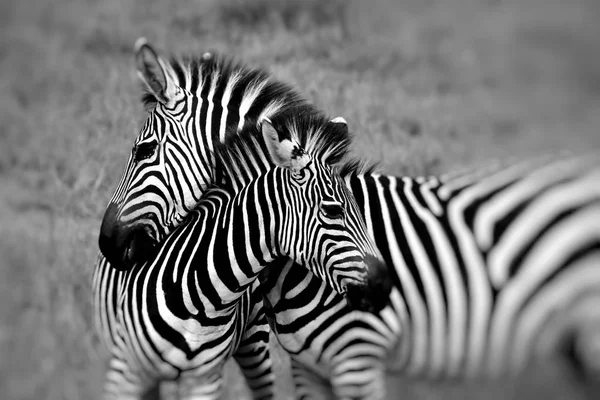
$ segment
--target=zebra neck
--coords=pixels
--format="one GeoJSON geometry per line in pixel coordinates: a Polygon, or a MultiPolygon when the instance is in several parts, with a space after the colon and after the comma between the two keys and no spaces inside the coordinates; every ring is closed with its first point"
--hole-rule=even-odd
{"type": "Polygon", "coordinates": [[[265,183],[269,177],[262,177],[244,187],[239,193],[229,193],[219,190],[210,192],[199,208],[203,211],[201,217],[204,229],[199,239],[204,245],[200,244],[204,249],[197,252],[198,259],[195,264],[199,275],[205,274],[204,269],[208,271],[208,278],[219,297],[223,308],[233,305],[254,281],[262,270],[277,257],[278,248],[276,233],[280,224],[267,199],[268,195],[265,183]],[[208,235],[209,241],[204,240],[208,235]]]}

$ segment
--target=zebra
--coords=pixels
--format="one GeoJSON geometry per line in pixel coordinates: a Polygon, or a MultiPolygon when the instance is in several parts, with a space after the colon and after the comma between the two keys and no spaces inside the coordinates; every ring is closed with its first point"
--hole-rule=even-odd
{"type": "MultiPolygon", "coordinates": [[[[378,310],[385,305],[390,287],[376,249],[368,235],[361,215],[344,183],[328,163],[334,163],[345,152],[350,140],[346,130],[318,115],[301,118],[299,123],[286,115],[283,122],[265,119],[261,124],[261,133],[252,124],[215,151],[223,183],[207,191],[186,222],[170,234],[152,264],[134,263],[119,291],[114,330],[118,333],[107,388],[115,396],[138,396],[147,389],[145,383],[151,384],[161,379],[178,379],[180,397],[218,398],[222,385],[222,368],[245,329],[245,320],[239,317],[240,299],[264,267],[276,258],[286,257],[302,264],[346,297],[351,307],[378,310]],[[270,159],[277,167],[252,175],[246,163],[267,165],[270,159]]],[[[103,247],[103,252],[114,257],[114,249],[103,247]]],[[[104,223],[101,235],[110,234],[109,226],[104,223]]],[[[119,243],[109,238],[103,243],[119,243]]],[[[252,305],[241,301],[243,309],[252,305]]],[[[113,217],[108,213],[105,220],[112,221],[113,217]]]]}
{"type": "MultiPolygon", "coordinates": [[[[380,382],[385,358],[397,346],[400,353],[396,360],[405,373],[412,376],[445,377],[488,375],[502,375],[504,369],[519,371],[506,361],[491,363],[492,357],[486,354],[486,336],[472,328],[459,329],[464,323],[474,327],[492,317],[491,311],[484,313],[469,302],[481,295],[485,299],[499,294],[498,288],[484,279],[487,275],[487,263],[481,261],[492,251],[493,239],[488,249],[477,254],[479,239],[467,228],[460,230],[455,227],[461,220],[460,207],[471,220],[480,208],[486,210],[492,196],[522,190],[521,181],[526,181],[533,167],[541,167],[533,163],[521,168],[506,185],[487,192],[497,177],[512,169],[487,169],[454,177],[398,178],[372,174],[347,174],[346,180],[365,216],[370,232],[388,264],[394,267],[393,273],[394,289],[390,297],[391,305],[379,314],[344,310],[342,297],[324,291],[319,280],[297,268],[290,268],[279,274],[269,274],[266,283],[277,284],[267,288],[269,308],[278,340],[291,354],[299,394],[308,393],[310,374],[330,378],[339,397],[352,397],[350,393],[367,396],[369,389],[382,386],[358,378],[373,376],[372,382],[380,382]],[[294,293],[297,301],[310,298],[318,302],[300,310],[307,315],[298,314],[299,307],[294,308],[277,298],[277,289],[282,293],[294,293]],[[461,197],[480,190],[488,194],[467,202],[461,197]],[[317,317],[324,314],[324,303],[332,310],[325,322],[317,317]],[[444,329],[449,329],[448,346],[439,338],[444,329]],[[309,288],[312,297],[302,295],[309,288]],[[473,263],[473,256],[481,262],[473,263]],[[446,318],[438,320],[446,312],[446,318]],[[288,321],[300,321],[294,325],[288,321]],[[456,281],[456,286],[447,284],[456,281]]],[[[517,219],[525,206],[541,197],[543,189],[539,190],[520,203],[498,224],[503,226],[514,220],[513,229],[518,229],[517,219]]],[[[588,344],[576,339],[578,358],[585,359],[585,347],[593,345],[593,329],[581,328],[588,344]]],[[[547,191],[562,183],[548,181],[547,191]]],[[[373,398],[383,398],[381,390],[375,390],[373,398]]],[[[183,178],[177,185],[190,185],[183,178]]],[[[521,355],[530,355],[532,346],[521,355]]],[[[186,189],[191,192],[198,188],[186,189]]]]}
{"type": "Polygon", "coordinates": [[[379,314],[350,311],[344,306],[342,298],[300,269],[292,267],[290,261],[282,268],[267,269],[261,278],[268,318],[279,342],[291,356],[296,392],[299,398],[323,398],[324,379],[329,379],[338,398],[385,398],[382,375],[386,367],[415,378],[440,379],[493,379],[518,375],[531,363],[556,355],[562,356],[587,385],[600,378],[600,156],[594,155],[541,157],[506,165],[491,165],[487,168],[436,177],[394,177],[367,172],[346,174],[345,181],[360,206],[370,232],[390,269],[394,287],[390,296],[390,305],[379,314]],[[390,336],[389,326],[396,327],[390,336]]]}

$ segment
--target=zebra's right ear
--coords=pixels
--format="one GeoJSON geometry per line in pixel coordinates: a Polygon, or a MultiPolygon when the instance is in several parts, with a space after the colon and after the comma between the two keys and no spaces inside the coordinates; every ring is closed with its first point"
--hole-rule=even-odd
{"type": "Polygon", "coordinates": [[[139,78],[145,84],[147,88],[156,98],[160,102],[167,105],[173,98],[177,90],[177,84],[163,61],[154,50],[147,42],[145,38],[141,37],[136,41],[134,49],[136,66],[139,78]]]}

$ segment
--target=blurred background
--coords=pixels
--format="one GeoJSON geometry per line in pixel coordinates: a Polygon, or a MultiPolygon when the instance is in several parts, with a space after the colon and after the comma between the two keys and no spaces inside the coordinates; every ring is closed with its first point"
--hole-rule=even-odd
{"type": "MultiPolygon", "coordinates": [[[[147,0],[59,1],[3,0],[0,6],[0,395],[4,399],[72,399],[95,398],[100,394],[106,356],[91,328],[90,288],[100,220],[106,204],[115,187],[144,115],[132,54],[133,42],[143,35],[163,54],[219,50],[254,66],[262,66],[281,79],[292,84],[332,116],[344,116],[356,137],[355,152],[360,156],[383,161],[384,170],[396,174],[438,174],[460,166],[485,164],[490,158],[521,157],[567,149],[578,151],[600,147],[600,3],[596,0],[245,0],[182,0],[174,2],[147,0]]],[[[486,385],[410,382],[390,376],[392,398],[420,399],[455,398],[573,398],[578,395],[557,368],[546,367],[533,370],[517,382],[486,385]]],[[[246,395],[234,367],[230,368],[230,399],[246,395]]],[[[289,379],[284,373],[278,382],[281,398],[291,398],[289,379]]],[[[285,356],[278,353],[278,362],[286,364],[285,356]]]]}

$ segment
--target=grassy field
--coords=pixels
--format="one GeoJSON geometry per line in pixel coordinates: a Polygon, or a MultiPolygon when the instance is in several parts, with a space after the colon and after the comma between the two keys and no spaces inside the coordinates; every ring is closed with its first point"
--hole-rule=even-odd
{"type": "MultiPolygon", "coordinates": [[[[100,392],[106,356],[91,329],[89,296],[100,218],[119,177],[132,142],[144,117],[131,51],[135,38],[144,35],[159,48],[174,52],[202,52],[210,48],[232,54],[253,65],[264,66],[280,78],[299,87],[313,101],[334,116],[343,115],[356,135],[356,154],[381,160],[389,173],[427,174],[510,155],[524,156],[563,149],[600,148],[600,3],[596,0],[376,0],[365,1],[279,0],[181,0],[176,5],[151,0],[123,1],[59,0],[44,2],[9,0],[0,3],[0,358],[0,397],[4,399],[95,399],[100,392]]],[[[544,367],[531,372],[517,384],[474,385],[409,382],[391,376],[392,398],[420,399],[507,398],[568,398],[575,395],[556,368],[544,367]]],[[[238,398],[245,390],[232,368],[229,398],[238,398]]],[[[284,375],[278,382],[282,399],[289,395],[290,383],[284,375]]]]}

